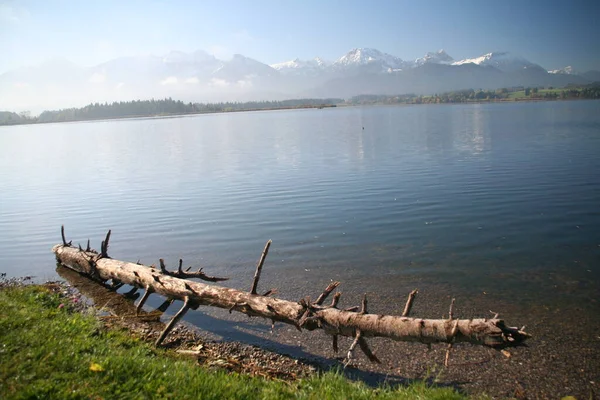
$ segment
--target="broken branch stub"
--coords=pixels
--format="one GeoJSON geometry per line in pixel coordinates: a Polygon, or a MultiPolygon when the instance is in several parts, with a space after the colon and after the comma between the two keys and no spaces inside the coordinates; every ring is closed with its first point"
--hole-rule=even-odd
{"type": "Polygon", "coordinates": [[[270,246],[272,242],[271,240],[268,240],[265,246],[258,263],[256,269],[255,274],[251,288],[250,293],[253,294],[257,294],[257,289],[262,269],[264,263],[269,250],[270,246]]]}
{"type": "Polygon", "coordinates": [[[197,272],[188,272],[192,267],[188,268],[185,272],[182,269],[183,260],[180,259],[177,271],[170,271],[166,269],[165,263],[162,257],[159,261],[161,273],[165,275],[182,279],[188,279],[197,278],[205,281],[214,282],[225,281],[230,278],[221,277],[209,276],[204,273],[200,267],[197,272]]]}
{"type": "Polygon", "coordinates": [[[402,314],[403,317],[408,317],[410,313],[413,303],[415,298],[418,293],[418,289],[414,289],[414,290],[410,292],[402,314]]]}
{"type": "MultiPolygon", "coordinates": [[[[323,306],[322,302],[340,284],[332,281],[315,304],[309,298],[296,302],[234,289],[183,279],[180,268],[173,272],[169,271],[162,265],[158,268],[107,258],[60,243],[52,249],[60,263],[84,275],[93,277],[95,272],[98,281],[114,280],[146,290],[138,305],[138,311],[142,307],[149,294],[154,293],[172,299],[184,301],[184,306],[161,335],[158,345],[162,342],[171,329],[189,308],[194,309],[201,305],[211,306],[243,313],[249,316],[257,316],[310,330],[321,329],[334,337],[334,347],[337,347],[337,336],[344,336],[356,339],[352,349],[358,345],[372,362],[378,360],[370,350],[365,339],[371,337],[383,337],[398,341],[409,341],[425,343],[450,343],[465,342],[497,348],[519,345],[530,336],[521,329],[507,326],[502,319],[425,319],[400,316],[368,314],[365,296],[360,312],[336,309],[340,293],[334,296],[331,306],[323,306]]],[[[408,314],[416,291],[412,292],[403,314],[408,314]]],[[[259,267],[252,285],[255,293],[260,275],[259,267]]],[[[269,240],[259,262],[260,267],[268,251],[269,240]]]]}
{"type": "Polygon", "coordinates": [[[66,241],[65,234],[64,225],[61,225],[61,236],[63,245],[69,247],[67,246],[71,246],[72,241],[68,242],[66,241]]]}
{"type": "Polygon", "coordinates": [[[158,346],[161,344],[168,334],[173,328],[176,323],[183,317],[192,306],[192,302],[189,297],[185,297],[183,306],[177,313],[169,322],[156,340],[155,345],[158,346]]]}

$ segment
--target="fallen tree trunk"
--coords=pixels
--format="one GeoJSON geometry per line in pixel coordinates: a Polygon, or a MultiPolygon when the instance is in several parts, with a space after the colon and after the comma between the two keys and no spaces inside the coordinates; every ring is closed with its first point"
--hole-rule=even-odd
{"type": "Polygon", "coordinates": [[[367,346],[366,337],[384,337],[399,341],[414,341],[428,344],[441,342],[449,343],[448,354],[453,342],[465,342],[497,348],[519,345],[530,336],[522,328],[508,327],[497,315],[490,319],[459,319],[453,317],[453,300],[451,305],[448,319],[430,319],[412,318],[408,316],[416,291],[410,294],[402,316],[368,314],[366,295],[360,308],[341,310],[336,308],[341,294],[336,293],[331,304],[324,307],[323,302],[340,283],[332,282],[313,303],[308,297],[296,302],[269,297],[275,290],[270,290],[263,295],[255,294],[261,269],[270,244],[270,240],[261,256],[250,292],[186,280],[192,277],[214,282],[226,279],[206,276],[201,270],[190,273],[183,271],[181,259],[177,271],[173,272],[167,270],[161,258],[160,268],[111,259],[107,253],[110,231],[102,245],[100,254],[88,247],[84,249],[74,247],[64,238],[64,227],[62,232],[63,244],[54,246],[52,250],[61,264],[100,282],[111,280],[114,288],[127,284],[139,289],[144,287],[145,291],[137,306],[139,311],[151,292],[162,295],[169,299],[183,300],[184,304],[182,308],[168,324],[156,343],[160,344],[180,318],[191,308],[195,309],[201,305],[213,306],[254,316],[262,317],[309,330],[322,329],[333,336],[333,347],[337,351],[337,335],[355,338],[348,353],[348,362],[352,357],[353,349],[358,345],[371,361],[379,361],[367,346]]]}

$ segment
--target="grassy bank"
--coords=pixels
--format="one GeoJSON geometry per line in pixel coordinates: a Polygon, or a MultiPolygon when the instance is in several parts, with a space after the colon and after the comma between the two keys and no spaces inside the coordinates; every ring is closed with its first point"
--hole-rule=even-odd
{"type": "Polygon", "coordinates": [[[332,398],[349,399],[371,398],[418,399],[460,399],[464,397],[449,389],[432,388],[423,383],[416,383],[408,387],[372,389],[361,383],[349,382],[340,374],[328,373],[295,382],[274,381],[199,367],[194,361],[164,350],[156,349],[147,343],[133,338],[125,331],[105,328],[94,316],[73,311],[66,301],[44,286],[8,286],[0,289],[0,398],[58,398],[62,399],[79,398],[134,398],[213,399],[232,398],[255,399],[289,398],[312,399],[332,398]]]}

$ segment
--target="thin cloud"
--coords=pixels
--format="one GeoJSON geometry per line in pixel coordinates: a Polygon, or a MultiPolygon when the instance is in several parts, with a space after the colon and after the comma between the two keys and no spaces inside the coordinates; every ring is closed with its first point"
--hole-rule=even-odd
{"type": "Polygon", "coordinates": [[[106,78],[106,77],[104,74],[100,73],[95,73],[90,77],[89,82],[92,83],[101,83],[105,82],[106,78]]]}
{"type": "Polygon", "coordinates": [[[209,86],[220,87],[227,87],[231,84],[227,81],[222,79],[215,78],[211,79],[209,86]]]}
{"type": "Polygon", "coordinates": [[[178,78],[173,76],[169,77],[168,77],[159,83],[162,85],[168,85],[177,84],[178,82],[178,78]]]}
{"type": "Polygon", "coordinates": [[[238,80],[237,82],[237,86],[241,88],[249,88],[253,87],[253,84],[251,80],[238,80]]]}

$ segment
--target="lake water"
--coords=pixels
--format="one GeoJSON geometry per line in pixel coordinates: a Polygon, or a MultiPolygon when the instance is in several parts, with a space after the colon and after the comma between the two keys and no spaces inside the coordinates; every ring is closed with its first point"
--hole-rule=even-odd
{"type": "Polygon", "coordinates": [[[0,129],[0,181],[1,193],[0,250],[3,273],[52,278],[50,247],[59,240],[59,225],[65,224],[68,236],[82,243],[89,237],[96,246],[108,228],[113,230],[112,256],[155,262],[158,257],[184,259],[219,269],[254,264],[267,238],[275,241],[269,259],[271,271],[302,267],[348,266],[353,269],[381,268],[399,274],[412,271],[488,275],[490,267],[511,271],[563,265],[568,273],[598,278],[600,272],[594,264],[600,257],[600,102],[553,102],[523,104],[381,107],[218,114],[188,117],[5,127],[0,129]]]}
{"type": "Polygon", "coordinates": [[[318,293],[330,278],[342,280],[351,289],[377,292],[381,310],[394,309],[389,304],[415,285],[472,299],[472,307],[487,313],[488,302],[471,296],[488,293],[522,318],[538,304],[586,310],[584,314],[591,322],[599,309],[600,271],[600,101],[573,101],[537,103],[360,107],[219,114],[197,116],[21,126],[0,128],[0,271],[12,276],[35,275],[39,280],[57,278],[51,247],[60,241],[60,226],[64,223],[68,238],[83,245],[89,237],[97,249],[107,230],[112,228],[111,257],[153,264],[162,256],[172,267],[181,256],[186,264],[203,266],[209,274],[233,276],[232,286],[247,286],[265,241],[273,240],[260,286],[276,285],[289,297],[318,293]]]}

